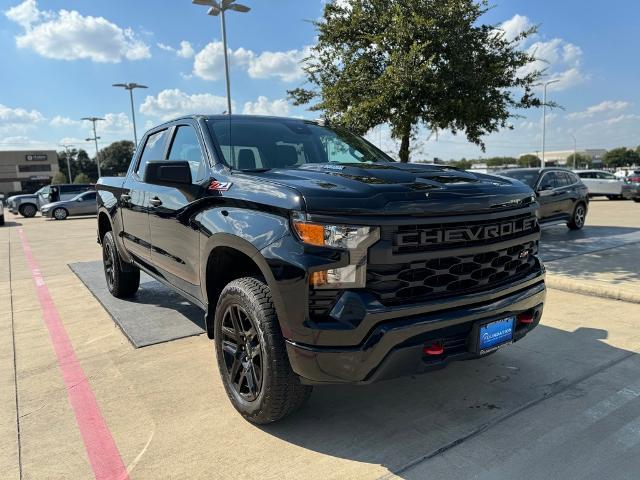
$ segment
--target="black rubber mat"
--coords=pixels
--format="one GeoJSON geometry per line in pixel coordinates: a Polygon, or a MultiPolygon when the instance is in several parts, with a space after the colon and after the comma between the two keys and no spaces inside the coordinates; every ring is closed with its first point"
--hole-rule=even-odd
{"type": "Polygon", "coordinates": [[[140,287],[136,295],[129,299],[118,299],[112,296],[107,288],[101,261],[68,264],[69,266],[103,306],[133,345],[138,348],[188,337],[204,333],[204,312],[179,295],[142,272],[140,287]]]}

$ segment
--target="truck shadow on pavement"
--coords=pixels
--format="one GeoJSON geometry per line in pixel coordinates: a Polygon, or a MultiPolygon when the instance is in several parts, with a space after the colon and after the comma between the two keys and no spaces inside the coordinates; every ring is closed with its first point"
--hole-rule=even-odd
{"type": "MultiPolygon", "coordinates": [[[[447,450],[519,413],[558,395],[571,399],[582,395],[578,383],[637,354],[607,345],[607,330],[581,327],[572,332],[541,325],[535,331],[519,342],[481,360],[454,363],[437,372],[364,386],[325,386],[316,388],[308,404],[298,413],[283,422],[263,427],[264,431],[285,441],[325,455],[383,466],[400,477],[416,462],[435,457],[447,450]]],[[[516,451],[506,451],[504,457],[523,453],[516,451]]],[[[482,441],[492,441],[490,434],[482,441]]],[[[581,415],[577,408],[574,415],[581,415]]]]}

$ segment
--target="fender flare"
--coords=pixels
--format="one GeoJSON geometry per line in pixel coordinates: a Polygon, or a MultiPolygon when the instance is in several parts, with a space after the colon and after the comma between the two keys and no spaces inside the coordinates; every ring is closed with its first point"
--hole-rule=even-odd
{"type": "Polygon", "coordinates": [[[215,309],[215,305],[210,305],[207,290],[207,270],[209,258],[214,249],[221,247],[233,249],[248,256],[257,266],[270,289],[275,308],[279,319],[284,312],[282,305],[283,300],[276,285],[276,281],[270,268],[262,254],[253,244],[246,240],[233,234],[221,232],[215,234],[208,238],[204,247],[201,252],[201,260],[200,272],[202,297],[206,306],[207,329],[215,309]]]}

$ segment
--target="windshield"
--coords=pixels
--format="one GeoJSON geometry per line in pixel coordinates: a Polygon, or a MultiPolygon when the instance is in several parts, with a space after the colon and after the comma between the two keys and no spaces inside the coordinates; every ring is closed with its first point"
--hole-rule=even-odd
{"type": "Polygon", "coordinates": [[[534,187],[539,175],[539,171],[535,170],[510,170],[512,171],[501,172],[500,174],[504,176],[518,180],[524,183],[532,188],[534,187]]]}
{"type": "Polygon", "coordinates": [[[315,123],[288,119],[235,118],[229,119],[209,120],[210,129],[222,152],[225,163],[233,168],[241,170],[256,170],[276,168],[299,168],[308,164],[351,164],[387,162],[394,162],[391,158],[362,138],[343,129],[320,126],[315,123]]]}

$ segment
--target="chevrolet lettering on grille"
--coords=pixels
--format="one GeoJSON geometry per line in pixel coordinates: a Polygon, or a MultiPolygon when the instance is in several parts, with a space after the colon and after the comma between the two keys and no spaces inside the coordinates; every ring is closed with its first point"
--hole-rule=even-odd
{"type": "Polygon", "coordinates": [[[396,235],[396,245],[400,247],[423,246],[446,243],[484,241],[491,240],[523,233],[536,231],[537,223],[537,218],[526,218],[513,221],[508,221],[494,224],[463,227],[423,229],[417,231],[407,232],[401,232],[396,235]]]}

